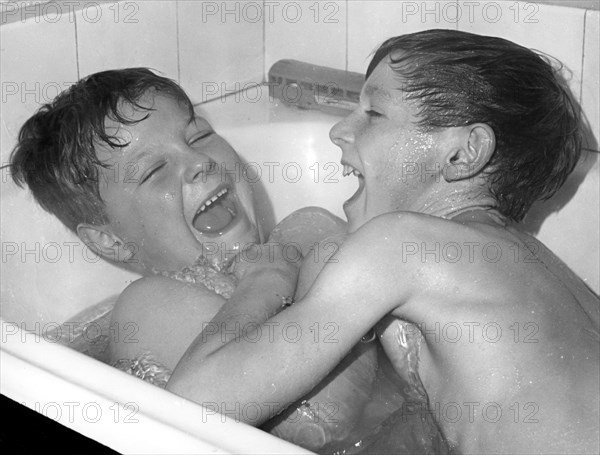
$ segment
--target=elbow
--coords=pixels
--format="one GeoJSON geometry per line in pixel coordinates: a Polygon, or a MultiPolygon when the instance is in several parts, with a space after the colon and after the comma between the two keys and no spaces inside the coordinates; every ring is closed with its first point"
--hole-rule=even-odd
{"type": "Polygon", "coordinates": [[[197,376],[186,364],[182,365],[180,359],[180,362],[173,371],[165,387],[166,390],[189,400],[199,402],[198,400],[203,397],[198,396],[197,390],[201,387],[202,377],[197,376]]]}
{"type": "Polygon", "coordinates": [[[204,415],[209,419],[213,416],[221,422],[225,419],[243,423],[252,426],[257,427],[274,416],[279,409],[271,403],[260,404],[255,402],[247,402],[244,400],[236,400],[226,394],[221,394],[214,390],[212,391],[204,384],[201,385],[197,383],[196,387],[192,387],[189,380],[182,379],[178,377],[170,379],[165,387],[168,391],[188,400],[192,401],[201,406],[205,409],[204,415]],[[198,392],[202,389],[202,393],[198,392]]]}
{"type": "Polygon", "coordinates": [[[177,375],[174,371],[166,384],[165,389],[170,392],[183,397],[186,398],[182,378],[181,380],[181,375],[177,375]]]}

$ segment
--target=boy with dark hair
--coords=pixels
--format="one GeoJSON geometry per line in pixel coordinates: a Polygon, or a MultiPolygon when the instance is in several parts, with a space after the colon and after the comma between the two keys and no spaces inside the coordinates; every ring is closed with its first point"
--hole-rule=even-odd
{"type": "MultiPolygon", "coordinates": [[[[311,389],[373,325],[388,357],[398,374],[414,384],[414,397],[387,423],[387,440],[381,433],[366,453],[389,453],[400,440],[409,414],[438,424],[455,453],[599,453],[599,298],[546,247],[510,222],[521,220],[535,199],[550,197],[562,184],[579,159],[581,139],[579,112],[548,60],[527,49],[502,39],[449,30],[430,30],[386,40],[371,62],[357,109],[331,129],[330,139],[341,148],[345,174],[358,176],[359,189],[344,205],[350,233],[332,260],[321,269],[314,283],[300,279],[297,304],[266,320],[261,330],[294,322],[304,334],[314,327],[336,324],[336,343],[316,343],[306,337],[290,344],[276,331],[275,338],[251,343],[229,334],[238,317],[226,304],[214,321],[222,330],[198,337],[177,366],[167,388],[196,402],[247,403],[285,402],[311,389]],[[217,385],[210,379],[227,364],[232,374],[217,385]],[[273,387],[260,388],[266,369],[273,387]]],[[[253,311],[250,307],[236,308],[238,314],[253,311]]]]}
{"type": "MultiPolygon", "coordinates": [[[[232,147],[196,112],[189,98],[175,82],[157,75],[144,67],[101,72],[88,76],[44,106],[24,124],[10,162],[16,183],[27,184],[37,201],[75,233],[102,258],[145,275],[124,289],[113,310],[111,328],[120,334],[131,334],[127,327],[136,327],[134,343],[122,336],[110,338],[110,364],[164,388],[171,372],[190,344],[228,300],[234,307],[250,304],[260,313],[270,317],[292,302],[300,265],[299,256],[290,252],[289,241],[294,240],[303,249],[327,235],[343,232],[346,224],[323,209],[300,210],[278,226],[278,242],[261,245],[262,236],[256,218],[249,181],[218,170],[241,168],[240,158],[232,147]],[[288,239],[290,231],[300,234],[300,239],[288,239]],[[301,228],[305,214],[313,221],[301,228]],[[238,254],[252,247],[253,254],[238,254]]],[[[313,449],[346,437],[364,406],[377,368],[374,348],[360,345],[319,389],[306,398],[326,406],[338,401],[349,404],[331,420],[323,419],[331,409],[302,410],[292,421],[281,421],[271,425],[271,431],[284,438],[313,449]],[[359,386],[345,378],[360,375],[359,386]],[[364,387],[364,397],[356,400],[356,391],[364,387]]],[[[225,369],[214,380],[225,375],[225,369]]]]}

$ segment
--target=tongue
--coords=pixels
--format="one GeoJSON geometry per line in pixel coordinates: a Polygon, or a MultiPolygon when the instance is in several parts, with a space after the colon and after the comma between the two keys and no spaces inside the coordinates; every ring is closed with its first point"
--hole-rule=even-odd
{"type": "Polygon", "coordinates": [[[215,233],[224,229],[233,219],[233,215],[229,210],[219,203],[214,203],[196,217],[193,224],[196,229],[204,233],[215,233]]]}

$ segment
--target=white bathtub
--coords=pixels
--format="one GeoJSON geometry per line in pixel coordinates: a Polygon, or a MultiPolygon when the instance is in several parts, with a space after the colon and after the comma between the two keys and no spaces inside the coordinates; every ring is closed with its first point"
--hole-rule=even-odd
{"type": "MultiPolygon", "coordinates": [[[[119,293],[137,276],[100,261],[57,221],[34,204],[27,191],[16,188],[5,172],[2,181],[2,321],[1,390],[2,394],[118,451],[125,453],[304,453],[303,450],[249,426],[235,422],[55,343],[48,342],[40,335],[88,306],[119,293]]],[[[303,111],[281,106],[269,99],[266,88],[257,97],[256,92],[247,97],[231,95],[224,103],[218,100],[201,107],[216,128],[262,176],[273,207],[262,206],[262,215],[267,227],[296,209],[308,205],[320,205],[343,217],[341,203],[351,195],[357,186],[355,179],[343,179],[339,161],[341,152],[328,140],[328,130],[339,118],[314,111],[303,111]]],[[[597,216],[597,158],[593,156],[569,182],[563,194],[576,193],[552,218],[549,230],[541,229],[541,239],[564,258],[598,292],[598,269],[576,258],[592,254],[597,259],[598,251],[581,251],[572,236],[573,220],[589,219],[597,216]],[[565,249],[563,239],[568,236],[575,242],[565,249]],[[595,191],[596,203],[589,202],[595,191]]],[[[589,235],[597,235],[591,223],[589,235]]]]}

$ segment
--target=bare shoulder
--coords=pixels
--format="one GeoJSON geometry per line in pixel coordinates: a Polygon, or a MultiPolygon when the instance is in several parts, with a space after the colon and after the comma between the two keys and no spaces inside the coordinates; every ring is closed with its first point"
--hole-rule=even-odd
{"type": "Polygon", "coordinates": [[[351,233],[338,233],[327,237],[316,243],[304,259],[300,275],[297,297],[306,296],[309,289],[319,289],[323,287],[352,290],[353,295],[359,288],[366,292],[378,297],[388,311],[395,302],[399,306],[403,301],[409,287],[418,286],[415,276],[434,276],[435,272],[430,270],[426,273],[421,272],[422,264],[405,260],[404,248],[424,241],[425,237],[433,238],[440,222],[435,218],[415,213],[403,212],[394,212],[378,216],[351,233]],[[315,281],[321,274],[328,275],[318,282],[315,281]],[[314,281],[316,288],[311,288],[314,281]]]}
{"type": "Polygon", "coordinates": [[[348,235],[339,253],[359,261],[361,265],[371,270],[370,263],[382,273],[396,275],[400,282],[411,282],[416,276],[425,279],[429,276],[438,276],[440,272],[450,261],[445,263],[440,260],[440,253],[449,251],[448,247],[465,237],[467,229],[461,224],[437,217],[411,212],[391,212],[376,217],[366,223],[354,232],[348,235]],[[384,268],[380,265],[385,263],[388,267],[384,268]]]}
{"type": "Polygon", "coordinates": [[[318,207],[305,207],[294,212],[282,220],[273,230],[269,237],[269,242],[277,242],[285,244],[291,243],[297,246],[302,252],[304,256],[318,243],[325,238],[346,232],[346,222],[325,209],[318,207]]]}
{"type": "Polygon", "coordinates": [[[517,229],[483,222],[463,222],[410,212],[395,212],[376,217],[351,235],[345,243],[345,249],[352,249],[355,256],[361,255],[368,261],[380,259],[393,266],[398,273],[403,272],[419,280],[419,284],[432,286],[422,287],[430,302],[438,291],[440,300],[449,301],[448,296],[459,293],[465,298],[479,299],[480,303],[493,302],[495,312],[499,311],[498,302],[507,302],[505,309],[512,311],[537,301],[545,289],[552,289],[545,297],[558,293],[563,301],[573,294],[577,294],[577,300],[593,300],[597,304],[597,298],[585,289],[583,284],[553,253],[532,237],[520,233],[517,229]],[[521,299],[526,294],[528,299],[521,299]]]}
{"type": "Polygon", "coordinates": [[[269,242],[275,242],[295,245],[302,253],[303,259],[296,291],[295,298],[298,299],[304,296],[322,269],[336,252],[345,239],[347,223],[330,212],[320,207],[311,207],[300,209],[287,216],[275,227],[269,238],[269,242]]]}
{"type": "Polygon", "coordinates": [[[453,220],[415,212],[400,211],[387,213],[375,217],[357,230],[353,235],[359,235],[363,241],[367,237],[373,240],[388,238],[393,235],[396,240],[400,240],[407,244],[413,242],[445,241],[458,240],[465,235],[476,236],[482,223],[462,223],[453,220]]]}
{"type": "Polygon", "coordinates": [[[356,251],[362,251],[363,262],[384,262],[396,277],[399,286],[412,286],[411,298],[399,311],[398,316],[419,322],[423,321],[424,314],[435,314],[439,323],[477,321],[492,317],[488,322],[501,323],[505,334],[516,331],[519,323],[522,331],[514,337],[524,337],[524,329],[538,327],[548,341],[556,342],[579,337],[582,331],[598,334],[598,298],[562,261],[540,242],[515,228],[480,222],[461,222],[412,213],[391,213],[374,219],[348,238],[344,245],[354,243],[356,251]]]}
{"type": "Polygon", "coordinates": [[[140,278],[128,286],[119,297],[113,311],[111,324],[112,334],[110,338],[110,357],[112,362],[121,359],[131,359],[143,353],[151,353],[159,361],[169,368],[174,367],[189,345],[201,331],[206,322],[210,321],[224,303],[224,299],[201,285],[190,284],[159,276],[140,278]]]}

